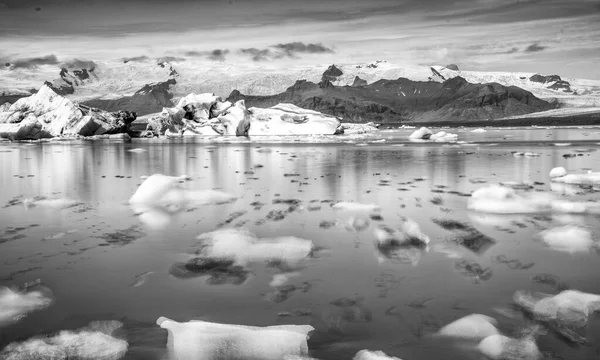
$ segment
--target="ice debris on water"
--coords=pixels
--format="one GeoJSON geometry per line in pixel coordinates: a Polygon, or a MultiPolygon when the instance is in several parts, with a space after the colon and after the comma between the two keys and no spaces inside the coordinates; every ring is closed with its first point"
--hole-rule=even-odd
{"type": "Polygon", "coordinates": [[[544,243],[549,247],[557,251],[572,253],[589,252],[596,247],[596,243],[592,238],[590,231],[582,227],[574,225],[565,225],[541,231],[539,235],[544,243]]]}
{"type": "Polygon", "coordinates": [[[51,295],[48,289],[43,289],[32,291],[16,291],[6,287],[0,287],[0,327],[8,325],[16,322],[27,315],[29,313],[46,308],[51,305],[52,301],[51,295]]]}
{"type": "Polygon", "coordinates": [[[309,257],[312,253],[314,249],[314,245],[312,241],[290,236],[284,236],[267,239],[261,239],[252,233],[248,231],[240,229],[222,229],[211,232],[202,234],[197,237],[203,246],[199,254],[206,257],[218,259],[229,259],[233,260],[234,264],[244,266],[249,263],[263,261],[280,261],[288,263],[296,263],[309,257]]]}
{"type": "Polygon", "coordinates": [[[20,343],[11,343],[4,348],[0,353],[0,358],[8,360],[53,359],[117,360],[122,358],[125,354],[128,348],[128,343],[124,340],[114,337],[113,333],[122,326],[122,323],[115,321],[104,321],[100,322],[93,322],[88,327],[74,331],[61,331],[56,335],[49,337],[35,337],[20,343]]]}
{"type": "Polygon", "coordinates": [[[331,206],[334,210],[345,211],[368,211],[366,212],[373,211],[377,211],[381,210],[381,206],[374,204],[366,204],[351,202],[338,202],[331,206]]]}
{"type": "Polygon", "coordinates": [[[551,177],[551,181],[555,182],[568,184],[587,185],[591,185],[600,184],[600,172],[593,172],[588,169],[587,173],[579,174],[573,173],[569,175],[564,168],[560,167],[552,169],[549,175],[551,177]]]}
{"type": "Polygon", "coordinates": [[[439,331],[439,335],[443,336],[461,338],[466,338],[480,340],[492,335],[498,335],[497,322],[494,318],[480,314],[472,314],[461,318],[443,327],[439,331]]]}
{"type": "Polygon", "coordinates": [[[161,316],[156,322],[160,327],[168,331],[168,339],[167,346],[172,359],[176,360],[199,359],[207,360],[228,359],[247,359],[280,360],[288,356],[308,356],[308,343],[309,333],[315,329],[309,325],[287,325],[260,327],[229,324],[223,324],[193,320],[181,323],[161,316]]]}
{"type": "Polygon", "coordinates": [[[414,132],[407,138],[412,141],[422,141],[427,140],[437,142],[453,142],[457,140],[458,136],[457,134],[448,133],[444,131],[439,131],[438,133],[434,133],[426,127],[422,127],[414,132]]]}

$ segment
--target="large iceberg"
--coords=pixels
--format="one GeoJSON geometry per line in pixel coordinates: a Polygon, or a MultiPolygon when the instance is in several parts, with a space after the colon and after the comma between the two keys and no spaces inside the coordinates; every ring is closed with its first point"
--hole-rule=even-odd
{"type": "Polygon", "coordinates": [[[209,136],[219,135],[242,136],[271,135],[332,135],[340,132],[340,121],[337,117],[326,115],[316,111],[301,108],[292,104],[283,103],[267,108],[247,108],[244,99],[233,103],[226,101],[212,93],[204,94],[191,94],[181,99],[174,108],[165,108],[160,115],[152,116],[148,119],[147,135],[168,135],[173,136],[200,135],[209,136]]]}
{"type": "Polygon", "coordinates": [[[309,333],[315,329],[309,325],[287,325],[260,327],[216,323],[194,320],[182,323],[164,317],[160,317],[156,322],[160,327],[168,331],[168,338],[167,347],[173,360],[187,360],[191,359],[214,360],[226,359],[231,360],[279,360],[292,356],[308,356],[308,343],[309,333]]]}
{"type": "Polygon", "coordinates": [[[0,113],[0,137],[9,138],[15,140],[34,140],[58,136],[90,136],[107,134],[124,133],[128,131],[131,123],[136,119],[136,114],[132,112],[122,111],[112,113],[74,103],[68,99],[56,93],[47,85],[43,85],[36,94],[22,98],[0,113]]]}

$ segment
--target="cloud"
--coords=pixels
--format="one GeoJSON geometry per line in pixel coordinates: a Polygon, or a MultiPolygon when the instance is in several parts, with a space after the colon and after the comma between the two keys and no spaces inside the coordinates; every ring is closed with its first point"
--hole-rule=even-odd
{"type": "Polygon", "coordinates": [[[68,68],[85,69],[92,69],[96,67],[96,63],[95,62],[90,60],[72,59],[73,60],[66,61],[60,64],[61,69],[62,68],[68,68]]]}
{"type": "Polygon", "coordinates": [[[504,53],[506,54],[512,54],[517,52],[520,50],[516,47],[514,47],[509,50],[504,53]]]}
{"type": "Polygon", "coordinates": [[[210,53],[208,57],[210,60],[217,61],[225,61],[225,55],[229,53],[229,50],[225,49],[223,50],[219,49],[215,49],[210,53]]]}
{"type": "Polygon", "coordinates": [[[319,43],[315,44],[310,43],[306,44],[301,42],[293,42],[289,43],[283,43],[272,45],[268,48],[261,49],[255,48],[247,48],[238,50],[240,53],[251,56],[252,60],[257,61],[265,61],[273,59],[279,59],[287,57],[294,58],[299,53],[311,54],[334,53],[333,50],[319,43]]]}
{"type": "Polygon", "coordinates": [[[265,61],[269,60],[272,56],[272,52],[268,49],[247,48],[245,49],[240,49],[239,52],[243,54],[250,55],[253,61],[265,61]]]}
{"type": "Polygon", "coordinates": [[[14,68],[32,68],[36,67],[40,65],[55,65],[59,64],[58,58],[54,55],[46,55],[48,56],[18,59],[11,62],[14,68]]]}
{"type": "Polygon", "coordinates": [[[538,44],[539,43],[533,43],[525,48],[524,52],[530,53],[535,52],[539,52],[544,50],[548,47],[547,46],[543,46],[538,44]]]}
{"type": "Polygon", "coordinates": [[[289,43],[273,45],[272,47],[284,51],[287,55],[291,57],[295,55],[295,53],[333,53],[333,50],[319,43],[315,44],[309,43],[310,44],[305,44],[301,42],[293,42],[289,43]]]}
{"type": "Polygon", "coordinates": [[[133,62],[141,62],[149,60],[149,57],[145,55],[141,55],[143,56],[139,56],[124,58],[122,59],[124,63],[133,62]]]}
{"type": "Polygon", "coordinates": [[[168,62],[177,62],[186,61],[186,59],[182,57],[169,56],[165,56],[157,59],[157,63],[168,62]]]}
{"type": "Polygon", "coordinates": [[[188,51],[184,53],[185,56],[196,57],[205,57],[210,60],[215,61],[225,61],[225,55],[229,54],[229,49],[214,49],[216,50],[208,51],[188,51]]]}

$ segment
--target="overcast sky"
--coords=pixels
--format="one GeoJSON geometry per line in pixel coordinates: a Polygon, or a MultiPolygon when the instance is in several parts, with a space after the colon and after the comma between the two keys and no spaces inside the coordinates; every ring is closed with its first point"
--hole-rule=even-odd
{"type": "Polygon", "coordinates": [[[455,63],[465,70],[536,72],[600,80],[600,0],[275,0],[0,0],[0,60],[24,65],[65,62],[73,59],[96,60],[172,56],[192,61],[196,59],[231,62],[251,62],[280,66],[296,64],[356,63],[381,59],[397,63],[440,65],[455,63]]]}

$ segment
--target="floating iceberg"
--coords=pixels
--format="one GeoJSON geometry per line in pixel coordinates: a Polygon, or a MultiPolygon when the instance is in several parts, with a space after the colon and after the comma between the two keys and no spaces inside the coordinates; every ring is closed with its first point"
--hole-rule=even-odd
{"type": "Polygon", "coordinates": [[[589,171],[583,174],[567,174],[564,168],[554,168],[550,173],[551,181],[556,182],[568,184],[589,185],[600,184],[600,172],[595,172],[589,171]]]}
{"type": "Polygon", "coordinates": [[[540,359],[542,355],[537,346],[533,338],[529,337],[522,339],[516,339],[505,336],[504,335],[496,334],[487,337],[480,342],[478,346],[479,351],[490,359],[496,360],[511,359],[534,360],[540,359]]]}
{"type": "Polygon", "coordinates": [[[187,360],[191,359],[214,360],[226,359],[231,360],[280,360],[288,356],[308,356],[308,343],[309,333],[315,329],[309,325],[288,325],[259,327],[238,325],[222,324],[193,320],[183,324],[161,316],[156,322],[160,327],[168,331],[168,339],[167,346],[172,356],[171,360],[187,360]]]}
{"type": "Polygon", "coordinates": [[[179,183],[188,178],[185,176],[176,177],[159,174],[155,174],[147,177],[128,201],[132,209],[139,217],[140,221],[153,228],[162,228],[170,222],[172,214],[197,206],[215,204],[220,204],[232,202],[237,199],[234,195],[216,190],[191,190],[181,187],[179,183]]]}
{"type": "Polygon", "coordinates": [[[125,341],[112,336],[113,332],[123,325],[117,321],[108,321],[106,322],[95,322],[86,328],[76,331],[61,331],[57,335],[50,337],[33,338],[20,343],[12,343],[6,346],[0,353],[0,358],[8,360],[53,359],[118,360],[124,356],[128,348],[128,343],[125,341]]]}
{"type": "Polygon", "coordinates": [[[198,238],[201,242],[202,246],[201,255],[211,258],[224,259],[232,259],[236,265],[243,266],[251,262],[270,261],[282,261],[288,263],[297,263],[309,257],[312,253],[314,249],[314,245],[312,241],[289,236],[272,238],[273,239],[260,239],[248,231],[236,229],[221,229],[213,232],[201,234],[198,238]]]}
{"type": "Polygon", "coordinates": [[[361,350],[354,356],[353,360],[401,360],[400,358],[394,357],[389,356],[382,351],[361,350]]]}
{"type": "Polygon", "coordinates": [[[27,291],[17,292],[5,287],[0,287],[0,327],[16,322],[27,314],[36,310],[43,309],[51,305],[52,300],[47,293],[49,291],[27,291]]]}
{"type": "Polygon", "coordinates": [[[457,134],[448,133],[444,131],[441,131],[437,133],[433,133],[431,130],[426,127],[422,127],[415,131],[409,136],[409,140],[417,141],[428,140],[438,142],[452,142],[457,140],[458,136],[457,134]]]}
{"type": "Polygon", "coordinates": [[[591,234],[587,229],[573,225],[566,225],[564,226],[558,227],[542,231],[539,235],[544,243],[549,247],[555,250],[569,253],[590,252],[596,245],[595,241],[592,238],[591,234]]]}
{"type": "Polygon", "coordinates": [[[582,327],[586,325],[590,315],[600,310],[600,295],[592,294],[574,290],[565,290],[556,295],[540,294],[533,294],[523,291],[517,291],[513,297],[514,302],[524,310],[532,314],[537,320],[546,321],[557,321],[562,324],[571,327],[582,327]]]}
{"type": "Polygon", "coordinates": [[[443,327],[439,331],[439,335],[449,337],[475,339],[480,340],[493,335],[499,335],[498,329],[496,328],[497,322],[494,318],[479,314],[472,314],[461,318],[443,327]]]}
{"type": "Polygon", "coordinates": [[[339,202],[332,205],[332,209],[342,211],[377,211],[381,210],[381,206],[374,204],[366,204],[351,202],[339,202]]]}

